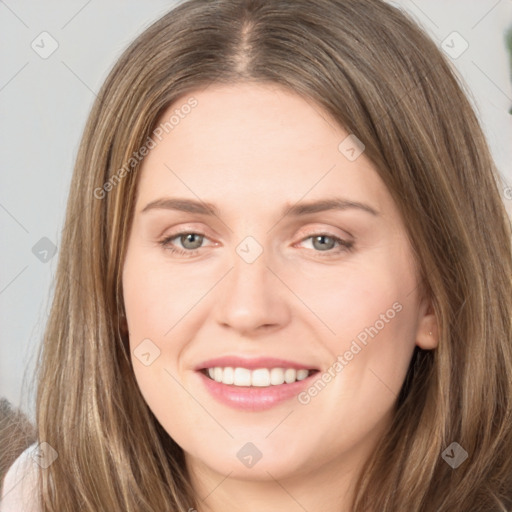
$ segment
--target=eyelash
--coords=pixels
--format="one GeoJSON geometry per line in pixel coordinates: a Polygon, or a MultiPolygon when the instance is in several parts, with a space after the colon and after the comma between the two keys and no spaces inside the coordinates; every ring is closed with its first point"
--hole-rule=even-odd
{"type": "MultiPolygon", "coordinates": [[[[300,242],[303,242],[308,239],[323,236],[329,237],[339,244],[338,250],[329,250],[325,252],[325,256],[321,254],[324,251],[313,251],[319,253],[320,257],[331,257],[340,253],[353,251],[355,243],[346,241],[328,233],[321,232],[319,233],[312,234],[302,239],[300,242]]],[[[171,252],[171,253],[186,257],[194,257],[201,249],[187,250],[183,250],[170,245],[171,241],[182,236],[191,234],[200,236],[207,238],[205,234],[198,232],[179,232],[158,242],[166,250],[171,252]]]]}

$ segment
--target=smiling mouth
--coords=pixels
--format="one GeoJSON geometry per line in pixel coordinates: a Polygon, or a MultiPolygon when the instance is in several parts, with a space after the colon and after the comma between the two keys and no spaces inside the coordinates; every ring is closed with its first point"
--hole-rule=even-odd
{"type": "Polygon", "coordinates": [[[278,367],[272,368],[259,368],[253,370],[241,367],[212,367],[200,370],[206,377],[216,382],[228,385],[240,387],[268,387],[294,383],[305,379],[319,371],[315,369],[305,369],[283,368],[278,367]]]}

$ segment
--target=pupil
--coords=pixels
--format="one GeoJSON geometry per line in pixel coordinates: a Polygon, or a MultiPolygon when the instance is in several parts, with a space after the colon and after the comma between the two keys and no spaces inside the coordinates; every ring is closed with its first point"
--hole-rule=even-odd
{"type": "MultiPolygon", "coordinates": [[[[196,247],[195,246],[191,247],[187,247],[189,248],[194,249],[198,247],[201,245],[201,241],[202,241],[200,234],[199,236],[193,233],[191,233],[186,235],[185,236],[185,241],[183,244],[186,248],[188,242],[191,242],[194,246],[194,240],[196,237],[199,241],[199,245],[196,247]]],[[[196,241],[196,246],[197,244],[197,239],[196,241]]]]}
{"type": "MultiPolygon", "coordinates": [[[[327,239],[331,239],[332,242],[333,242],[331,238],[331,237],[324,235],[320,235],[316,237],[315,237],[314,241],[320,241],[324,242],[326,238],[327,239]]],[[[325,247],[327,246],[325,244],[321,245],[319,245],[320,250],[324,250],[327,248],[327,249],[332,248],[332,244],[333,243],[329,244],[328,243],[329,247],[325,247]]]]}

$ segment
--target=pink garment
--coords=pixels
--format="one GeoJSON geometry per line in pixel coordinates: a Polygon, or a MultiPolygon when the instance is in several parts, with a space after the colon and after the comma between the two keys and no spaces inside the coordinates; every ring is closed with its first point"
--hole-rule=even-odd
{"type": "Polygon", "coordinates": [[[15,461],[11,466],[5,476],[1,492],[0,508],[0,512],[39,512],[39,508],[37,498],[37,477],[39,466],[32,457],[32,453],[37,447],[37,443],[34,443],[25,450],[15,461]]]}

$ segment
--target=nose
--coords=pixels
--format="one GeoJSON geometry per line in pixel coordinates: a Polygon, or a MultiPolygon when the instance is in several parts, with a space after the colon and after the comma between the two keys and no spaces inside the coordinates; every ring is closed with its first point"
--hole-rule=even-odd
{"type": "Polygon", "coordinates": [[[219,324],[226,328],[230,328],[247,336],[282,328],[291,320],[289,302],[291,294],[278,276],[276,271],[268,265],[268,259],[265,249],[256,260],[250,263],[235,253],[231,270],[225,278],[222,286],[218,288],[218,295],[216,305],[216,318],[219,324]]]}

